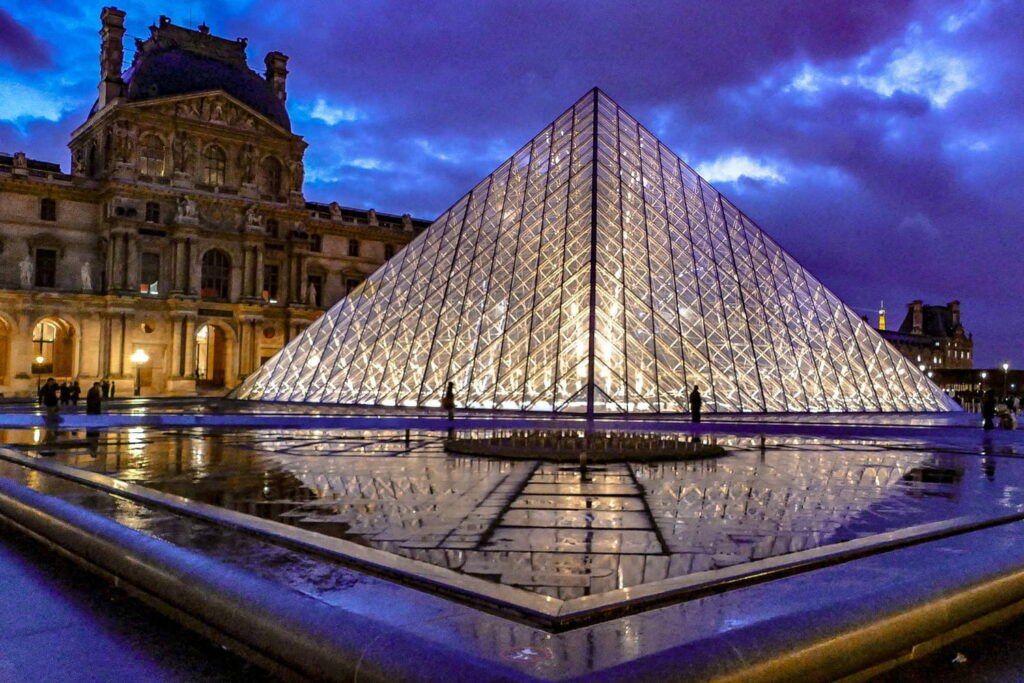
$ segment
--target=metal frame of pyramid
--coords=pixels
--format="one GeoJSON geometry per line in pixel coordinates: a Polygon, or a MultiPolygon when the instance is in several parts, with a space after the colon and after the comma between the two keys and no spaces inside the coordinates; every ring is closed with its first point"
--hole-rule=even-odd
{"type": "Polygon", "coordinates": [[[234,398],[391,406],[438,406],[447,382],[453,381],[458,406],[470,408],[605,413],[687,412],[689,388],[699,384],[708,410],[715,412],[808,412],[943,411],[957,408],[935,385],[732,204],[599,89],[593,89],[450,208],[429,227],[346,298],[336,304],[231,393],[234,398]]]}

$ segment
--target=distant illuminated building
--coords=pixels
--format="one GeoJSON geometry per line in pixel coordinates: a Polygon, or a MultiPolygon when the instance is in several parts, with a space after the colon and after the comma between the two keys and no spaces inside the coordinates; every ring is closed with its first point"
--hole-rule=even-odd
{"type": "Polygon", "coordinates": [[[967,333],[961,322],[960,301],[953,301],[945,305],[926,305],[919,299],[908,304],[907,314],[898,330],[885,330],[884,309],[880,310],[878,332],[916,366],[923,367],[926,372],[947,369],[973,369],[973,336],[967,333]]]}
{"type": "Polygon", "coordinates": [[[589,413],[687,412],[689,391],[698,384],[707,410],[719,412],[936,411],[956,408],[932,382],[723,196],[604,94],[595,88],[458,201],[402,251],[244,381],[232,396],[248,399],[398,406],[437,406],[448,382],[453,382],[459,407],[589,413]]]}

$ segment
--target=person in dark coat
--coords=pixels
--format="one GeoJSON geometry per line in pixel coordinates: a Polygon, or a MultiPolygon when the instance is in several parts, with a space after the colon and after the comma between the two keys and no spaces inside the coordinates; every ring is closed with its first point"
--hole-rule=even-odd
{"type": "Polygon", "coordinates": [[[455,400],[454,395],[454,386],[453,382],[448,382],[441,403],[442,408],[447,411],[447,416],[450,421],[454,419],[455,400]]]}
{"type": "Polygon", "coordinates": [[[89,390],[86,397],[86,402],[87,414],[102,414],[102,406],[103,394],[101,384],[95,381],[89,390]]]}
{"type": "Polygon", "coordinates": [[[59,398],[60,388],[55,379],[51,377],[46,382],[40,390],[41,403],[45,410],[47,419],[56,418],[59,413],[59,398]]]}
{"type": "Polygon", "coordinates": [[[983,398],[981,411],[984,422],[982,427],[986,430],[992,430],[996,428],[994,423],[996,400],[994,390],[988,389],[985,393],[983,398]]]}
{"type": "Polygon", "coordinates": [[[101,383],[101,389],[103,398],[109,398],[110,392],[110,384],[108,380],[104,378],[101,383]]]}
{"type": "Polygon", "coordinates": [[[114,398],[115,394],[115,382],[111,380],[110,384],[108,397],[110,398],[114,398]]]}
{"type": "Polygon", "coordinates": [[[689,396],[691,419],[693,423],[701,423],[701,415],[702,399],[698,385],[694,385],[693,389],[689,396]]]}
{"type": "Polygon", "coordinates": [[[70,386],[68,382],[64,380],[59,386],[59,401],[61,406],[69,405],[70,401],[70,386]]]}
{"type": "Polygon", "coordinates": [[[76,378],[73,382],[70,387],[70,399],[73,406],[77,407],[77,403],[80,398],[81,392],[81,387],[79,382],[76,378]]]}

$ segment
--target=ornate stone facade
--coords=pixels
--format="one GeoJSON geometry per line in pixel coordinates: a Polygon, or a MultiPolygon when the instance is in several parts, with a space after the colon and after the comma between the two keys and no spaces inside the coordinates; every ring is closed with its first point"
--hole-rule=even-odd
{"type": "Polygon", "coordinates": [[[163,16],[146,41],[137,41],[135,62],[121,74],[124,12],[106,7],[101,14],[101,76],[97,101],[86,122],[72,133],[70,175],[55,164],[31,160],[23,153],[0,157],[0,394],[32,394],[40,376],[77,377],[84,383],[105,377],[118,381],[118,394],[125,395],[138,377],[143,393],[185,393],[235,384],[374,270],[428,224],[408,217],[307,202],[302,193],[306,142],[291,131],[286,109],[286,55],[270,52],[263,77],[247,68],[244,39],[233,41],[179,27],[163,16]],[[150,357],[137,371],[130,359],[137,349],[150,357]]]}
{"type": "Polygon", "coordinates": [[[920,299],[907,304],[907,313],[899,328],[894,330],[885,330],[884,317],[880,316],[879,327],[880,334],[917,366],[931,376],[938,370],[973,369],[973,337],[965,329],[961,321],[961,306],[959,300],[943,305],[926,305],[920,299]]]}

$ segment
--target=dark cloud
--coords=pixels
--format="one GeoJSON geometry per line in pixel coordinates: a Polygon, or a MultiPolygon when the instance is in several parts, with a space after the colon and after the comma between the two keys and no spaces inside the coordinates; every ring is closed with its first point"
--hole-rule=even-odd
{"type": "Polygon", "coordinates": [[[7,11],[0,9],[0,61],[7,61],[19,69],[30,70],[48,69],[54,66],[49,47],[29,29],[14,19],[7,11]]]}
{"type": "MultiPolygon", "coordinates": [[[[975,333],[979,363],[1023,362],[1024,316],[1011,306],[1019,296],[1021,220],[1014,200],[1024,182],[1024,43],[1024,4],[1013,0],[762,0],[551,3],[545,0],[493,0],[489,2],[309,1],[298,3],[210,3],[205,14],[192,2],[157,10],[181,20],[199,13],[217,35],[249,36],[250,64],[258,68],[269,49],[290,54],[289,105],[295,130],[309,141],[307,195],[314,199],[434,218],[587,90],[597,84],[694,166],[738,154],[777,168],[785,181],[745,179],[715,185],[859,312],[873,310],[883,298],[898,319],[906,302],[919,298],[935,303],[961,299],[967,328],[975,333]],[[327,106],[359,113],[359,119],[330,125],[309,115],[318,98],[327,106]],[[821,81],[814,87],[794,87],[794,79],[806,69],[821,81]],[[945,85],[960,91],[942,98],[945,85]],[[890,66],[904,57],[903,70],[890,66]]],[[[96,56],[99,4],[94,26],[77,34],[53,36],[57,66],[69,75],[64,98],[92,99],[96,56]]],[[[0,129],[0,148],[27,147],[34,156],[66,162],[66,136],[86,115],[79,110],[58,123],[38,122],[0,129]]],[[[48,65],[48,53],[26,28],[25,11],[14,12],[21,24],[0,10],[0,37],[21,31],[0,48],[0,56],[24,72],[48,65]]],[[[128,34],[142,35],[156,17],[128,2],[128,34]]],[[[78,6],[69,2],[64,14],[78,16],[78,6]]],[[[46,0],[50,11],[61,11],[58,0],[46,0]]]]}

